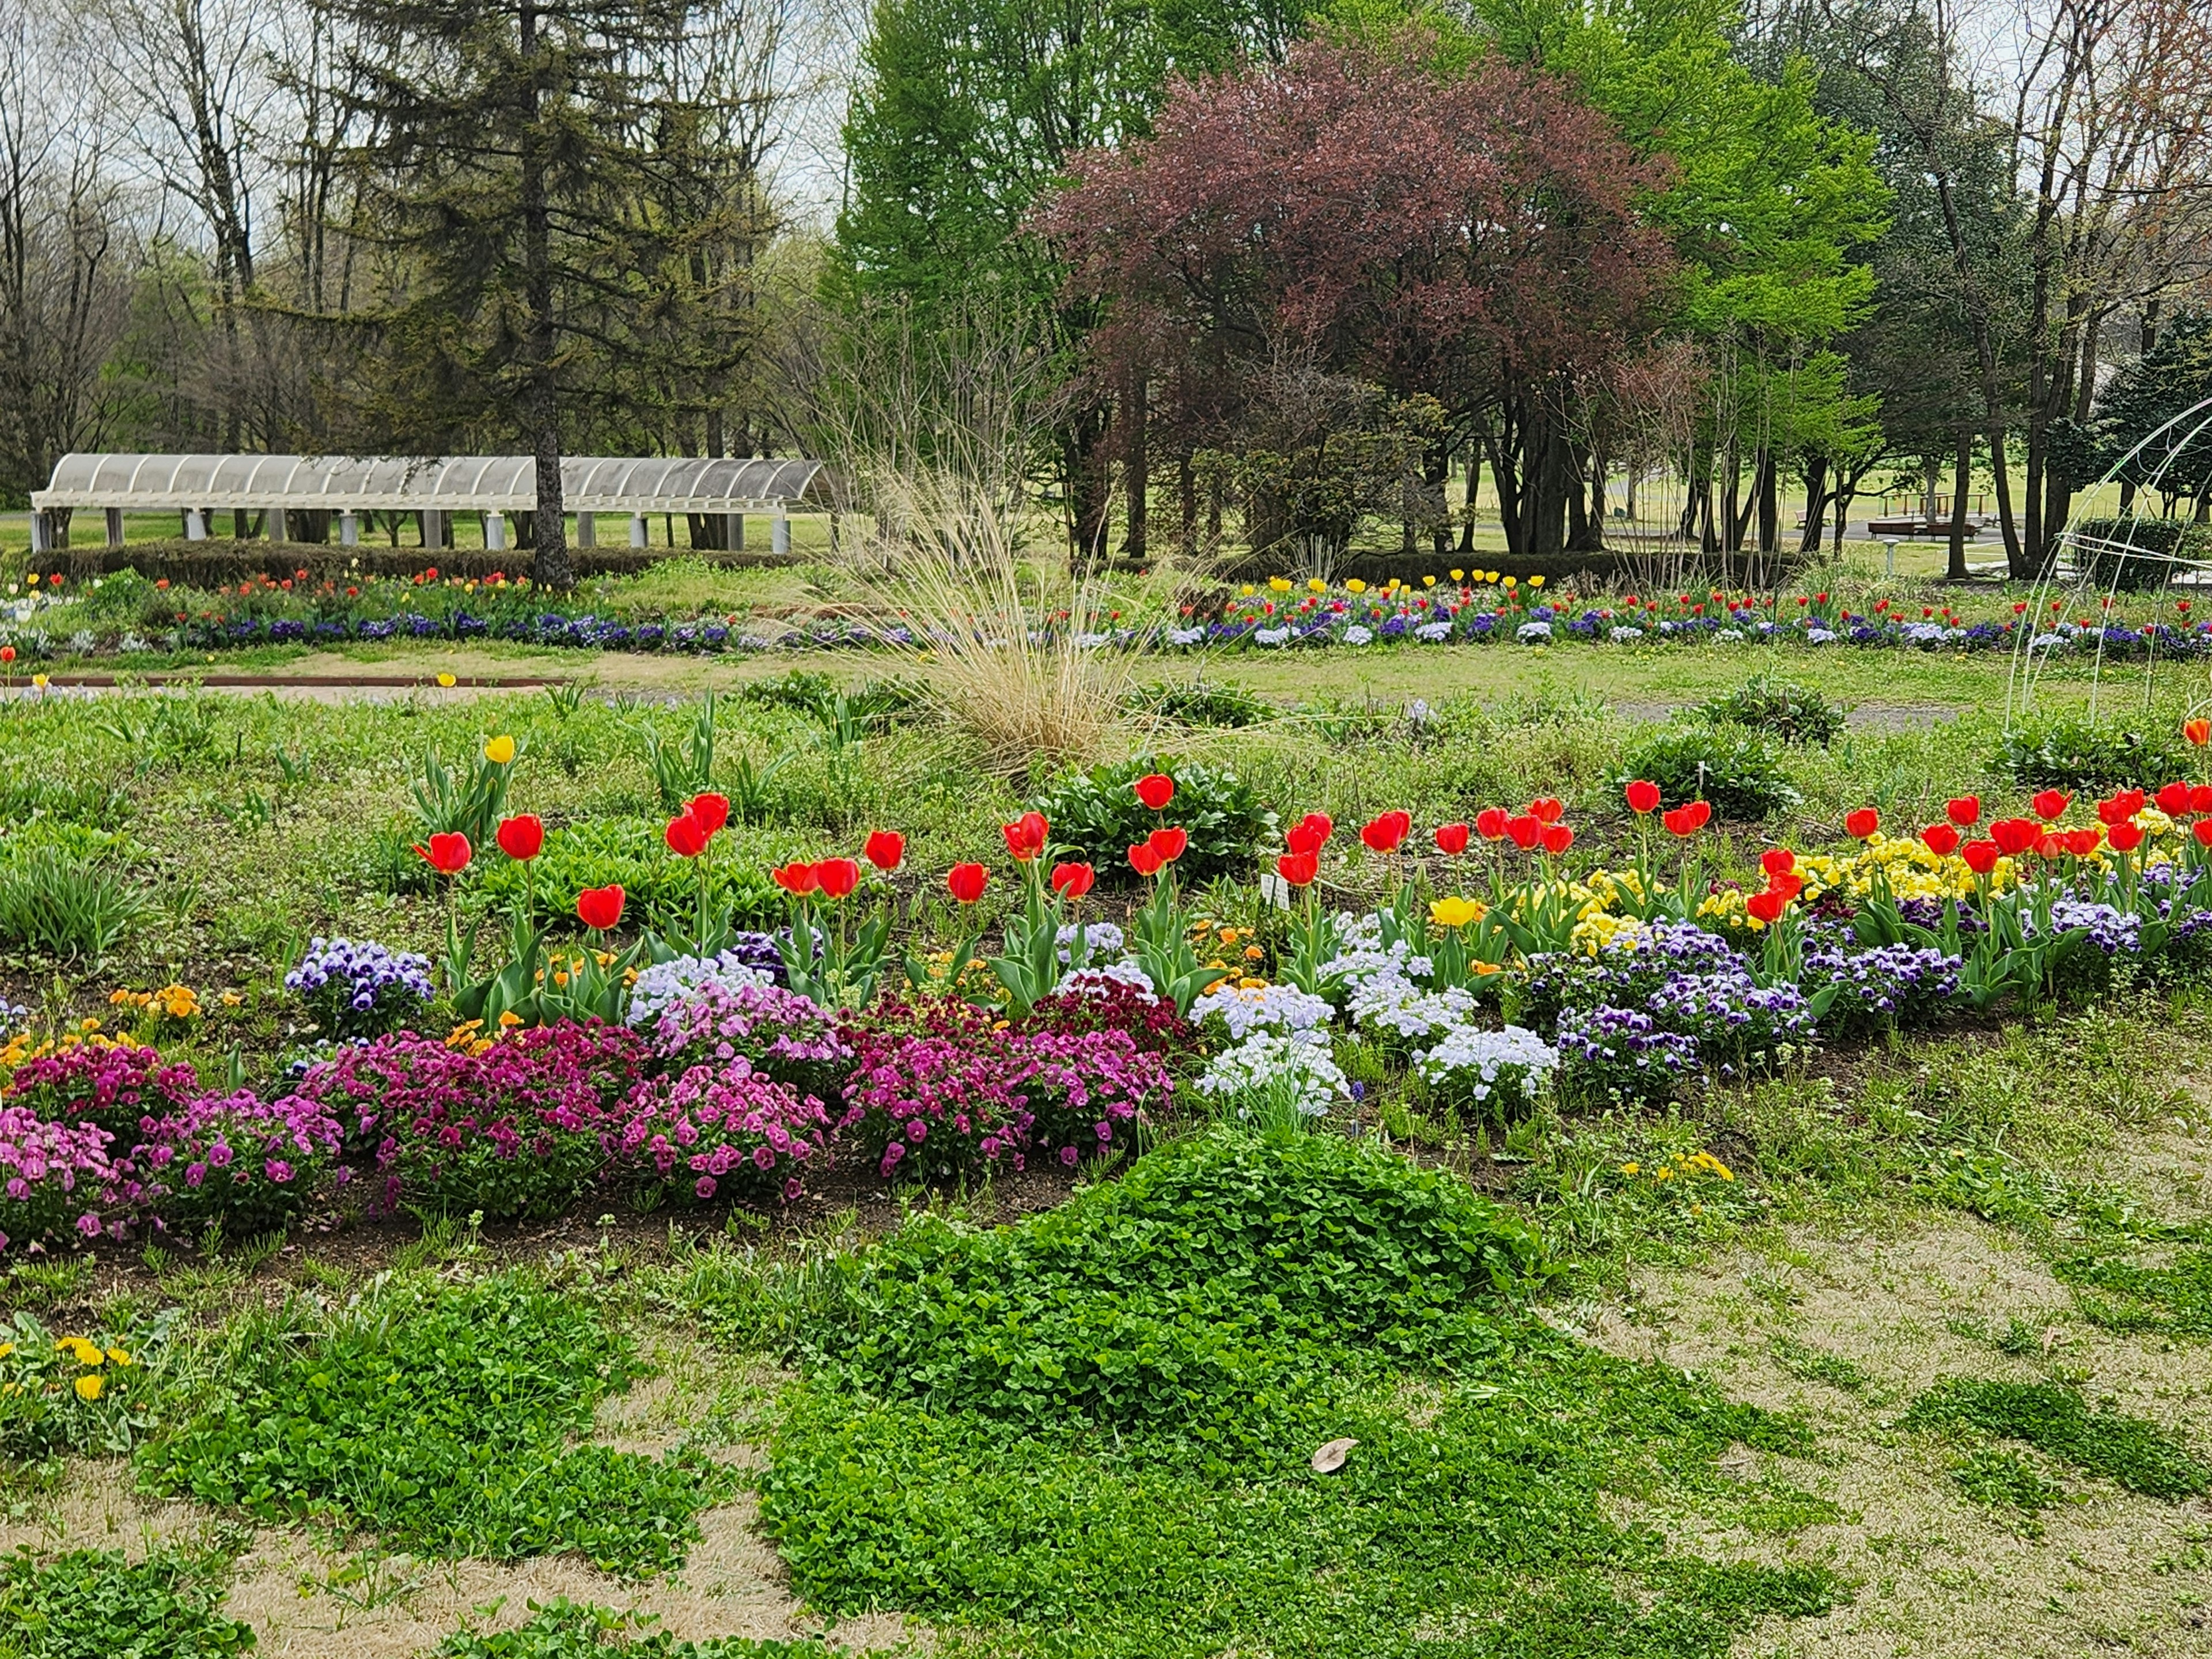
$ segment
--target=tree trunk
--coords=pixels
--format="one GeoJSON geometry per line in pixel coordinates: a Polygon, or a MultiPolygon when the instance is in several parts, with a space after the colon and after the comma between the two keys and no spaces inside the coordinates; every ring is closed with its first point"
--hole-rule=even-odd
{"type": "Polygon", "coordinates": [[[1827,502],[1826,483],[1827,463],[1826,456],[1816,454],[1808,459],[1805,478],[1806,487],[1804,521],[1799,544],[1799,552],[1803,555],[1818,554],[1822,542],[1827,502]]]}
{"type": "Polygon", "coordinates": [[[525,270],[525,416],[533,441],[535,483],[533,578],[539,586],[560,593],[574,588],[574,574],[566,540],[550,215],[540,124],[546,71],[539,56],[536,0],[524,0],[520,14],[520,49],[526,80],[519,174],[525,270]]]}
{"type": "Polygon", "coordinates": [[[1971,428],[1961,426],[1957,434],[1954,473],[1954,498],[1949,530],[1949,543],[1947,580],[1965,580],[1968,576],[1966,556],[1966,500],[1970,479],[1972,439],[1971,428]]]}
{"type": "Polygon", "coordinates": [[[1779,550],[1778,468],[1777,457],[1771,447],[1762,446],[1755,456],[1754,465],[1759,537],[1758,545],[1763,563],[1771,565],[1779,550]]]}
{"type": "Polygon", "coordinates": [[[1124,557],[1131,561],[1142,562],[1148,551],[1149,471],[1149,429],[1147,381],[1141,369],[1133,377],[1124,402],[1128,427],[1125,448],[1125,472],[1127,496],[1124,557]]]}
{"type": "Polygon", "coordinates": [[[1106,422],[1102,410],[1085,410],[1073,416],[1063,439],[1063,465],[1070,516],[1071,559],[1073,568],[1084,571],[1094,569],[1107,557],[1111,490],[1107,475],[1106,422]]]}
{"type": "Polygon", "coordinates": [[[1186,557],[1195,556],[1197,532],[1197,507],[1195,475],[1190,454],[1186,453],[1179,457],[1177,464],[1177,481],[1180,550],[1186,557]]]}

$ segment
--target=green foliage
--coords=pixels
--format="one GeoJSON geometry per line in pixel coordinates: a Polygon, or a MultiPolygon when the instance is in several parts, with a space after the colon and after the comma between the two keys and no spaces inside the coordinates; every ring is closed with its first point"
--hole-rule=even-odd
{"type": "Polygon", "coordinates": [[[2094,724],[2074,717],[2028,725],[2007,734],[1991,760],[1991,769],[2026,788],[2099,791],[2137,784],[2154,790],[2166,781],[2191,775],[2191,763],[2176,739],[2165,734],[2094,724]]]}
{"type": "Polygon", "coordinates": [[[11,842],[0,850],[0,942],[64,958],[97,963],[122,944],[149,908],[147,896],[125,875],[120,846],[112,837],[96,836],[97,845],[71,845],[51,840],[11,842]]]}
{"type": "Polygon", "coordinates": [[[1864,1388],[1868,1380],[1863,1370],[1844,1357],[1820,1352],[1785,1336],[1777,1336],[1770,1345],[1777,1360],[1791,1375],[1803,1380],[1818,1382],[1845,1392],[1856,1392],[1864,1388]]]}
{"type": "MultiPolygon", "coordinates": [[[[69,1333],[60,1340],[27,1310],[19,1305],[9,1322],[0,1322],[0,1457],[28,1466],[67,1454],[88,1456],[125,1453],[147,1427],[146,1403],[154,1383],[148,1361],[159,1356],[167,1335],[166,1322],[137,1331],[103,1334],[98,1340],[69,1333]]],[[[37,1281],[20,1264],[4,1283],[10,1293],[20,1285],[36,1291],[37,1281]]]]}
{"type": "Polygon", "coordinates": [[[819,1333],[814,1358],[857,1388],[1030,1425],[1081,1420],[1114,1427],[1185,1424],[1206,1440],[1240,1433],[1237,1419],[1287,1401],[1341,1362],[1340,1347],[1405,1363],[1435,1352],[1463,1307],[1522,1291],[1542,1273],[1542,1251],[1534,1232],[1447,1175],[1328,1136],[1255,1137],[1225,1132],[1170,1145],[1141,1159],[1121,1182],[1093,1189],[1019,1227],[975,1233],[930,1218],[907,1227],[868,1259],[845,1318],[819,1333]]]}
{"type": "Polygon", "coordinates": [[[1787,779],[1774,745],[1761,734],[1735,725],[1684,724],[1655,735],[1627,756],[1617,776],[1617,785],[1641,778],[1659,786],[1665,808],[1694,799],[1706,799],[1721,817],[1755,822],[1798,805],[1802,797],[1787,779]]]}
{"type": "Polygon", "coordinates": [[[240,1510],[264,1522],[315,1515],[379,1532],[394,1544],[424,1553],[508,1559],[576,1550],[605,1570],[633,1573],[678,1566],[696,1531],[696,1511],[716,1499],[723,1483],[714,1466],[688,1449],[657,1460],[588,1443],[596,1403],[641,1376],[631,1344],[578,1297],[520,1274],[506,1274],[453,1288],[430,1279],[393,1281],[328,1316],[295,1304],[273,1315],[244,1314],[204,1357],[204,1366],[138,1455],[149,1489],[240,1510]]]}
{"type": "Polygon", "coordinates": [[[231,1659],[251,1651],[257,1643],[252,1627],[220,1613],[228,1563],[220,1555],[185,1555],[163,1549],[133,1565],[121,1552],[74,1551],[41,1560],[27,1547],[0,1559],[0,1659],[231,1659]]]}
{"type": "Polygon", "coordinates": [[[482,750],[458,768],[448,767],[435,750],[426,749],[421,757],[411,781],[412,806],[424,834],[459,832],[466,836],[479,856],[492,847],[495,825],[507,812],[507,799],[514,768],[520,758],[520,744],[506,761],[495,761],[482,750]]]}
{"type": "Polygon", "coordinates": [[[448,1638],[436,1650],[437,1659],[611,1659],[614,1655],[629,1659],[827,1659],[831,1650],[812,1639],[757,1641],[741,1638],[711,1638],[702,1642],[678,1641],[665,1632],[652,1630],[654,1616],[621,1612],[557,1597],[547,1604],[530,1603],[533,1617],[513,1630],[488,1634],[467,1627],[448,1638]]]}
{"type": "Polygon", "coordinates": [[[2065,1489],[2048,1479],[2035,1464],[2018,1452],[1990,1445],[1972,1448],[1952,1467],[1952,1477],[1968,1498],[1987,1506],[2012,1508],[2031,1516],[2065,1501],[2065,1489]]]}
{"type": "Polygon", "coordinates": [[[2146,1267],[2122,1259],[2083,1255],[2059,1261],[2053,1269],[2060,1279],[2076,1286],[2082,1313],[2100,1325],[2121,1331],[2150,1331],[2191,1337],[2212,1337],[2212,1249],[2181,1250],[2165,1267],[2146,1267]]]}
{"type": "Polygon", "coordinates": [[[2099,586],[2133,592],[2162,589],[2176,576],[2192,569],[2190,560],[2212,560],[2212,534],[2185,520],[2137,518],[2088,520],[2073,524],[2068,532],[2091,581],[2099,586]]]}
{"type": "Polygon", "coordinates": [[[1158,681],[1131,689],[1126,703],[1132,713],[1196,726],[1236,729],[1261,724],[1280,714],[1281,710],[1267,700],[1231,683],[1209,683],[1200,677],[1188,682],[1158,681]]]}
{"type": "MultiPolygon", "coordinates": [[[[687,934],[696,927],[699,874],[694,862],[678,859],[666,850],[660,825],[639,818],[591,818],[549,830],[533,872],[502,857],[488,861],[469,884],[488,907],[504,909],[521,896],[527,881],[534,878],[543,920],[548,927],[578,927],[573,908],[574,896],[586,889],[618,883],[626,891],[626,920],[663,934],[687,934]]],[[[735,924],[765,927],[781,920],[781,897],[756,858],[718,856],[710,866],[710,905],[727,908],[735,924]]]]}
{"type": "Polygon", "coordinates": [[[1189,836],[1188,848],[1175,867],[1185,885],[1218,875],[1245,872],[1278,824],[1277,816],[1249,783],[1231,770],[1195,763],[1160,762],[1146,757],[1098,765],[1085,772],[1066,773],[1046,786],[1030,804],[1050,823],[1053,847],[1095,864],[1103,874],[1127,872],[1127,848],[1163,825],[1181,826],[1189,836]],[[1162,771],[1176,779],[1176,794],[1164,812],[1155,812],[1138,800],[1132,786],[1139,777],[1162,771]]]}
{"type": "Polygon", "coordinates": [[[1698,706],[1692,713],[1709,724],[1737,726],[1765,733],[1788,744],[1826,746],[1844,732],[1846,712],[1831,702],[1816,688],[1760,675],[1727,693],[1698,706]]]}
{"type": "Polygon", "coordinates": [[[2212,1469],[2190,1454],[2185,1445],[2150,1421],[2122,1414],[2108,1404],[2092,1413],[2076,1390],[2055,1382],[1953,1380],[1938,1384],[1915,1400],[1902,1421],[1908,1427],[1968,1431],[2021,1443],[2113,1480],[2131,1492],[2171,1500],[2193,1496],[2212,1486],[2212,1469]]]}
{"type": "Polygon", "coordinates": [[[690,799],[712,788],[714,764],[716,695],[711,688],[704,694],[688,734],[674,744],[667,742],[650,719],[639,721],[635,729],[644,748],[648,771],[653,778],[661,810],[673,817],[690,799]]]}

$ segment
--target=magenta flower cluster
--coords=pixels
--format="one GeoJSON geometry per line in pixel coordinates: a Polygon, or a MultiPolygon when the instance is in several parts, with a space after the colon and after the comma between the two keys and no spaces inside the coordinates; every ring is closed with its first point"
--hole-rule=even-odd
{"type": "Polygon", "coordinates": [[[822,1102],[757,1069],[742,1054],[691,1066],[677,1074],[648,1080],[632,1094],[616,1149],[623,1162],[641,1169],[648,1163],[662,1182],[673,1182],[688,1173],[692,1194],[703,1200],[726,1188],[754,1195],[777,1194],[788,1202],[803,1191],[805,1171],[826,1164],[831,1117],[822,1102]]]}
{"type": "Polygon", "coordinates": [[[95,1124],[128,1145],[147,1120],[171,1115],[199,1092],[198,1076],[188,1064],[163,1064],[156,1050],[146,1047],[83,1044],[28,1060],[15,1070],[5,1091],[8,1103],[27,1107],[47,1121],[95,1124]]]}
{"type": "Polygon", "coordinates": [[[70,1230],[89,1237],[100,1234],[114,1172],[107,1155],[110,1135],[96,1125],[49,1121],[27,1105],[0,1106],[0,1252],[13,1240],[26,1243],[64,1236],[70,1230]]]}
{"type": "Polygon", "coordinates": [[[1173,1087],[1165,1062],[1124,1030],[1017,1028],[964,1004],[948,1001],[895,1007],[879,1029],[847,1029],[856,1055],[838,1128],[887,1178],[909,1164],[934,1172],[1006,1164],[1019,1171],[1032,1156],[1047,1156],[1066,1168],[1125,1138],[1146,1114],[1164,1106],[1173,1087]]]}
{"type": "MultiPolygon", "coordinates": [[[[317,1192],[322,1175],[334,1163],[341,1140],[341,1125],[318,1104],[295,1096],[266,1103],[249,1091],[199,1096],[169,1116],[152,1121],[120,1171],[128,1183],[127,1200],[159,1224],[195,1229],[218,1219],[234,1234],[245,1228],[263,1231],[295,1218],[317,1192]]],[[[341,1165],[335,1177],[343,1182],[348,1173],[341,1165]]]]}
{"type": "Polygon", "coordinates": [[[653,1024],[652,1041],[655,1057],[669,1070],[726,1063],[743,1056],[757,1070],[804,1094],[835,1097],[850,1066],[852,1049],[829,1012],[805,997],[779,986],[728,987],[712,981],[670,1005],[653,1024]]]}

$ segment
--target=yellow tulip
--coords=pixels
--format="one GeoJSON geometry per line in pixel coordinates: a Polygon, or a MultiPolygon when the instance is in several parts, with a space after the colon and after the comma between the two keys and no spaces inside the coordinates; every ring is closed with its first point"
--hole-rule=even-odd
{"type": "Polygon", "coordinates": [[[1437,583],[1437,579],[1433,574],[1423,576],[1422,581],[1424,587],[1433,587],[1437,583]]]}
{"type": "Polygon", "coordinates": [[[1347,591],[1354,594],[1359,594],[1366,591],[1366,585],[1364,580],[1355,578],[1348,580],[1345,585],[1347,591]]]}
{"type": "Polygon", "coordinates": [[[441,689],[452,689],[457,683],[455,676],[450,672],[441,672],[436,677],[436,682],[441,689]]]}
{"type": "Polygon", "coordinates": [[[487,742],[483,752],[486,759],[495,764],[506,765],[514,759],[517,750],[516,742],[511,735],[501,734],[487,742]]]}
{"type": "Polygon", "coordinates": [[[1310,591],[1315,593],[1320,593],[1326,591],[1327,585],[1320,577],[1313,577],[1309,579],[1307,585],[1310,591]]]}
{"type": "Polygon", "coordinates": [[[1482,918],[1487,912],[1481,902],[1455,896],[1435,900],[1430,906],[1431,919],[1438,926],[1449,929],[1462,928],[1482,918]]]}
{"type": "Polygon", "coordinates": [[[1463,569],[1455,568],[1449,573],[1453,582],[1462,582],[1465,579],[1465,573],[1463,569]]]}
{"type": "Polygon", "coordinates": [[[1545,577],[1540,574],[1531,575],[1528,580],[1528,585],[1533,588],[1540,588],[1545,583],[1545,577]]]}
{"type": "Polygon", "coordinates": [[[1272,592],[1285,592],[1291,591],[1291,584],[1286,578],[1279,577],[1269,578],[1268,586],[1272,592]]]}

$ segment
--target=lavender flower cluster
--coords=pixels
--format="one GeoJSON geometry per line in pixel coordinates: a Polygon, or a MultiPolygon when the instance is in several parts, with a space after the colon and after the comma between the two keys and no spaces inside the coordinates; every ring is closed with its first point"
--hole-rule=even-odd
{"type": "Polygon", "coordinates": [[[1940,1017],[1959,994],[1961,960],[1933,948],[1899,944],[1852,950],[1838,940],[1809,945],[1803,954],[1798,986],[1814,1003],[1826,1002],[1819,1019],[1823,1030],[1835,1034],[1875,1028],[1899,1029],[1927,1024],[1940,1017]]]}
{"type": "Polygon", "coordinates": [[[631,987],[625,1018],[629,1024],[641,1028],[652,1026],[672,1004],[712,985],[732,990],[745,987],[783,984],[784,970],[781,957],[770,934],[742,932],[723,950],[713,957],[678,956],[643,969],[631,987]]]}
{"type": "Polygon", "coordinates": [[[1696,1071],[1701,1059],[1696,1037],[1662,1030],[1650,1014],[1633,1010],[1601,1006],[1590,1010],[1571,1009],[1562,1013],[1556,1035],[1562,1068],[1576,1093],[1584,1097],[1620,1104],[1659,1105],[1671,1099],[1680,1075],[1696,1071]]]}
{"type": "Polygon", "coordinates": [[[415,953],[396,952],[377,941],[315,937],[300,963],[285,977],[284,987],[303,1000],[323,1030],[335,1039],[377,1036],[398,1028],[408,1018],[420,1013],[434,995],[427,957],[415,953]]]}
{"type": "Polygon", "coordinates": [[[728,985],[716,979],[665,1006],[649,1034],[653,1051],[664,1069],[675,1072],[702,1065],[729,1063],[739,1059],[803,1094],[834,1099],[851,1060],[852,1047],[841,1037],[832,1017],[807,998],[778,986],[755,984],[728,985]]]}

